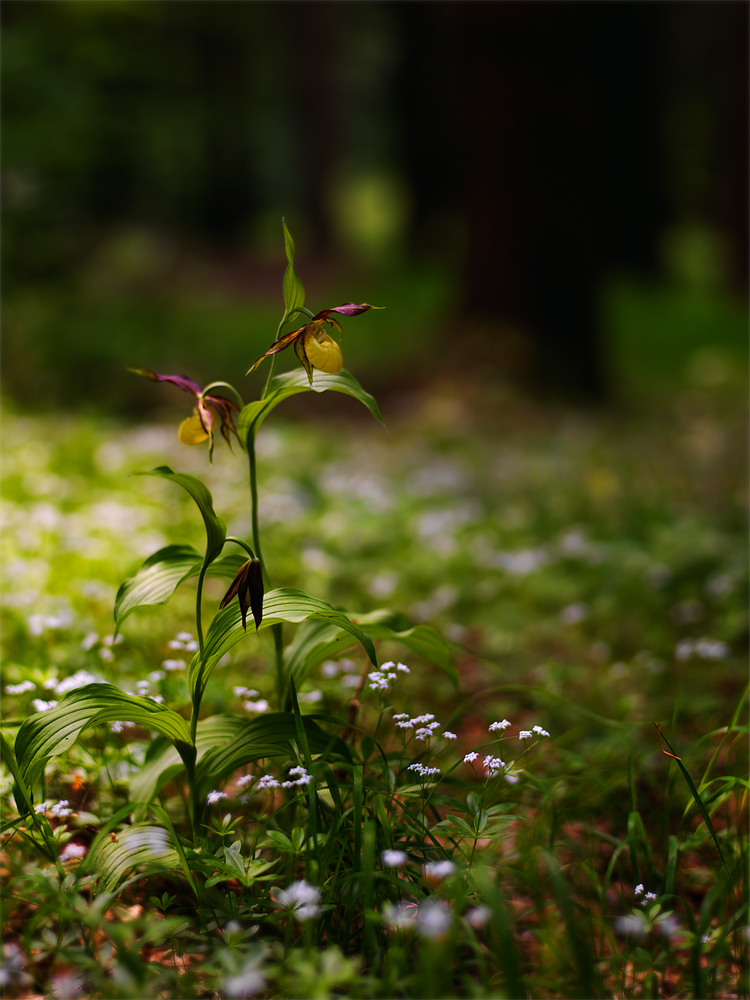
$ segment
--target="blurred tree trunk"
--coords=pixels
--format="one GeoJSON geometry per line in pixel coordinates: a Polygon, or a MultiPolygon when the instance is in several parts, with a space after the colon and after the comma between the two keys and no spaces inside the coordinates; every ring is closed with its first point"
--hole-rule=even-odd
{"type": "MultiPolygon", "coordinates": [[[[556,388],[597,396],[606,392],[604,354],[597,305],[603,267],[614,260],[647,270],[654,268],[656,233],[664,221],[658,164],[658,78],[659,4],[462,3],[398,5],[411,64],[403,76],[402,110],[407,114],[405,163],[416,192],[415,224],[421,227],[447,190],[462,193],[459,204],[466,226],[461,316],[489,330],[511,327],[529,343],[524,374],[556,388]],[[449,80],[454,96],[450,101],[430,100],[425,80],[441,94],[442,80],[449,80]]],[[[485,338],[479,350],[491,361],[503,356],[485,338]]]]}

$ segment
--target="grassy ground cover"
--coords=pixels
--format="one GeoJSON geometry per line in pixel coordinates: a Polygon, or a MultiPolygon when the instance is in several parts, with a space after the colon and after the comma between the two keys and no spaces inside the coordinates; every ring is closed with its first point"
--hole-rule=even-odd
{"type": "MultiPolygon", "coordinates": [[[[383,409],[389,432],[352,414],[353,400],[289,402],[286,421],[262,428],[258,440],[264,554],[276,586],[300,588],[346,610],[366,627],[397,607],[444,638],[451,658],[441,669],[412,646],[380,639],[381,682],[359,646],[339,643],[298,686],[299,708],[345,742],[349,753],[334,759],[301,744],[237,768],[208,791],[203,826],[190,834],[179,767],[150,801],[139,793],[164,744],[141,726],[112,721],[92,728],[48,762],[35,788],[38,821],[49,824],[55,857],[29,816],[21,817],[8,770],[3,775],[4,989],[7,996],[176,997],[595,997],[747,996],[747,584],[744,414],[720,385],[699,385],[627,412],[593,413],[533,404],[494,384],[453,380],[392,401],[383,409]]],[[[187,709],[186,667],[196,640],[190,629],[195,590],[188,582],[164,609],[140,608],[126,619],[115,642],[112,609],[117,588],[159,546],[199,542],[204,528],[191,500],[157,478],[129,475],[164,464],[205,478],[231,534],[247,536],[251,526],[242,458],[222,450],[208,474],[204,451],[180,446],[173,426],[6,413],[4,420],[3,504],[4,734],[11,746],[22,720],[95,679],[187,709]]],[[[262,718],[279,709],[264,636],[251,630],[214,669],[202,705],[205,717],[262,718]]],[[[205,601],[218,604],[227,582],[211,579],[205,601]]]]}

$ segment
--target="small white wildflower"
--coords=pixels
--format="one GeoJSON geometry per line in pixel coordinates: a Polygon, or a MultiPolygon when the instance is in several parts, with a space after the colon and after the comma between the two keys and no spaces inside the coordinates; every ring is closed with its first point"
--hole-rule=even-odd
{"type": "Polygon", "coordinates": [[[255,780],[255,775],[247,774],[237,779],[236,784],[239,788],[245,787],[251,783],[255,780]]]}
{"type": "Polygon", "coordinates": [[[110,732],[116,734],[122,733],[127,728],[135,727],[136,723],[126,720],[118,720],[111,723],[110,727],[110,732]]]}
{"type": "Polygon", "coordinates": [[[471,752],[466,754],[463,759],[465,763],[471,763],[478,758],[478,752],[471,752]]]}
{"type": "Polygon", "coordinates": [[[312,778],[305,768],[300,766],[296,766],[289,769],[290,778],[281,783],[281,787],[288,788],[299,786],[304,786],[310,783],[312,778]]]}
{"type": "Polygon", "coordinates": [[[505,773],[504,778],[506,782],[512,785],[519,783],[520,779],[520,775],[514,771],[510,770],[505,773]]]}
{"type": "Polygon", "coordinates": [[[196,652],[199,648],[199,643],[195,640],[185,641],[183,649],[189,652],[196,652]]]}
{"type": "Polygon", "coordinates": [[[412,721],[416,725],[429,723],[435,719],[435,715],[428,713],[413,718],[412,721]]]}
{"type": "Polygon", "coordinates": [[[149,690],[150,686],[150,680],[140,680],[136,682],[136,689],[137,693],[143,695],[149,690]]]}
{"type": "Polygon", "coordinates": [[[635,886],[634,893],[637,897],[643,894],[645,890],[645,888],[643,884],[639,883],[639,884],[635,886]]]}
{"type": "Polygon", "coordinates": [[[407,718],[396,723],[397,727],[404,729],[408,729],[413,728],[414,722],[407,718]]]}
{"type": "Polygon", "coordinates": [[[533,738],[533,731],[520,731],[518,735],[518,739],[524,740],[533,738]]]}
{"type": "Polygon", "coordinates": [[[536,725],[533,728],[533,732],[534,732],[541,736],[549,737],[551,735],[547,731],[540,726],[536,725]]]}
{"type": "Polygon", "coordinates": [[[492,916],[492,912],[488,906],[480,905],[469,909],[465,915],[467,922],[476,929],[483,927],[492,916]]]}
{"type": "Polygon", "coordinates": [[[228,798],[227,793],[218,790],[214,790],[208,793],[207,802],[209,805],[213,805],[223,799],[228,798]]]}
{"type": "Polygon", "coordinates": [[[499,757],[495,757],[491,755],[487,755],[484,759],[483,763],[488,777],[494,777],[501,772],[505,770],[506,765],[499,757]]]}
{"type": "Polygon", "coordinates": [[[576,624],[584,620],[589,615],[589,609],[584,603],[575,603],[564,608],[560,613],[560,620],[565,624],[576,624]]]}
{"type": "Polygon", "coordinates": [[[36,814],[40,814],[44,813],[51,807],[51,803],[48,799],[34,806],[34,811],[36,814]]]}
{"type": "Polygon", "coordinates": [[[48,679],[44,681],[42,686],[47,690],[53,690],[57,687],[58,679],[53,677],[48,679]]]}
{"type": "Polygon", "coordinates": [[[695,647],[695,652],[700,658],[707,659],[725,659],[729,654],[729,647],[724,643],[719,640],[704,638],[696,640],[695,647]]]}
{"type": "Polygon", "coordinates": [[[449,731],[444,731],[443,736],[445,738],[449,740],[455,740],[458,738],[456,734],[449,731]]]}
{"type": "Polygon", "coordinates": [[[79,859],[85,856],[87,850],[84,845],[70,842],[65,846],[60,855],[60,860],[65,861],[73,859],[79,859]]]}
{"type": "Polygon", "coordinates": [[[41,699],[34,699],[31,704],[35,711],[39,713],[43,713],[48,711],[55,707],[58,703],[57,701],[45,701],[41,699]]]}
{"type": "Polygon", "coordinates": [[[452,922],[452,915],[446,903],[441,900],[433,899],[426,899],[419,904],[416,925],[418,933],[422,936],[433,939],[443,937],[448,931],[452,922]]]}
{"type": "Polygon", "coordinates": [[[648,902],[656,900],[658,898],[656,894],[652,892],[647,892],[644,896],[642,901],[642,905],[644,905],[648,902]]]}
{"type": "Polygon", "coordinates": [[[158,683],[164,679],[165,675],[164,671],[159,670],[151,672],[148,676],[148,680],[152,683],[158,683]]]}
{"type": "Polygon", "coordinates": [[[339,665],[334,661],[324,661],[321,667],[321,672],[322,676],[329,679],[335,677],[339,672],[339,665]]]}
{"type": "Polygon", "coordinates": [[[407,769],[416,771],[421,776],[432,776],[440,773],[440,768],[434,767],[430,768],[418,762],[412,763],[414,764],[409,765],[407,769]]]}
{"type": "Polygon", "coordinates": [[[259,692],[256,690],[252,689],[242,686],[236,686],[233,688],[233,692],[236,697],[245,697],[252,698],[258,696],[259,692]]]}
{"type": "Polygon", "coordinates": [[[395,669],[399,672],[410,673],[410,668],[402,663],[398,663],[395,669]]]}
{"type": "Polygon", "coordinates": [[[324,694],[319,690],[314,690],[309,692],[299,694],[297,699],[301,702],[312,703],[316,703],[322,700],[324,694]]]}
{"type": "Polygon", "coordinates": [[[110,648],[103,647],[98,650],[98,655],[101,660],[105,662],[112,662],[114,659],[114,654],[110,648]]]}
{"type": "Polygon", "coordinates": [[[501,731],[509,727],[511,724],[506,718],[501,721],[497,721],[492,723],[489,727],[489,732],[497,731],[501,731]]]}
{"type": "Polygon", "coordinates": [[[682,639],[677,645],[675,652],[675,657],[677,660],[684,661],[688,659],[693,655],[694,649],[694,641],[691,639],[682,639]]]}
{"type": "Polygon", "coordinates": [[[303,879],[292,883],[285,889],[279,890],[276,901],[281,908],[291,910],[293,917],[302,922],[319,916],[322,911],[319,905],[321,894],[318,888],[309,884],[303,879]]]}
{"type": "Polygon", "coordinates": [[[399,714],[394,714],[392,717],[394,721],[408,719],[409,717],[408,713],[397,713],[399,714]]]}
{"type": "Polygon", "coordinates": [[[279,781],[273,776],[267,773],[260,778],[256,787],[259,790],[270,788],[275,788],[279,787],[279,781]]]}
{"type": "Polygon", "coordinates": [[[244,710],[261,713],[268,711],[269,707],[267,700],[263,699],[256,701],[247,701],[243,703],[244,710]]]}
{"type": "Polygon", "coordinates": [[[456,871],[456,864],[450,860],[446,859],[444,860],[429,862],[424,866],[424,874],[428,881],[437,882],[441,881],[451,875],[456,871]]]}
{"type": "Polygon", "coordinates": [[[403,851],[395,849],[386,849],[381,852],[381,860],[384,867],[398,867],[408,863],[409,859],[407,854],[403,851]]]}
{"type": "Polygon", "coordinates": [[[148,698],[158,704],[164,703],[164,697],[161,695],[148,695],[148,698]]]}
{"type": "Polygon", "coordinates": [[[183,670],[187,667],[185,661],[180,659],[168,659],[163,661],[161,665],[164,670],[170,672],[183,670]]]}
{"type": "Polygon", "coordinates": [[[70,691],[87,685],[96,682],[97,678],[89,672],[85,670],[79,670],[70,677],[64,679],[57,684],[55,688],[55,693],[59,696],[63,695],[70,691]]]}
{"type": "Polygon", "coordinates": [[[181,642],[189,642],[193,640],[193,637],[191,633],[184,631],[177,634],[176,639],[181,642]]]}
{"type": "Polygon", "coordinates": [[[359,678],[355,675],[346,674],[341,680],[341,682],[344,687],[355,688],[359,687],[359,678]]]}
{"type": "Polygon", "coordinates": [[[645,916],[640,912],[636,911],[631,914],[618,918],[614,922],[614,928],[617,934],[628,937],[640,938],[644,937],[647,931],[647,922],[645,916]]]}
{"type": "Polygon", "coordinates": [[[73,810],[70,807],[69,800],[60,800],[50,807],[48,811],[56,818],[65,818],[72,814],[73,810]]]}
{"type": "Polygon", "coordinates": [[[121,633],[116,636],[112,635],[105,636],[102,640],[102,644],[106,646],[118,645],[123,642],[123,637],[121,633]]]}
{"type": "Polygon", "coordinates": [[[179,640],[170,640],[167,644],[168,648],[176,650],[184,650],[185,646],[183,642],[179,640]]]}
{"type": "Polygon", "coordinates": [[[419,728],[415,733],[415,737],[419,740],[424,741],[431,738],[433,735],[431,728],[419,728]]]}
{"type": "Polygon", "coordinates": [[[5,693],[9,695],[17,695],[25,693],[29,691],[35,690],[36,686],[34,682],[28,680],[15,684],[7,685],[5,688],[5,693]]]}
{"type": "Polygon", "coordinates": [[[84,651],[88,651],[99,641],[99,637],[97,633],[93,632],[89,632],[84,638],[81,643],[81,647],[84,651]]]}

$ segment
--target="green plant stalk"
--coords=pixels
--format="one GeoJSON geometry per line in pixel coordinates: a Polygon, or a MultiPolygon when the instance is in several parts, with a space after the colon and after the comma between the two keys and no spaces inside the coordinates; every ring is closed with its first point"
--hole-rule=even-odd
{"type": "MultiPolygon", "coordinates": [[[[260,542],[259,518],[258,509],[257,466],[255,450],[255,434],[249,434],[247,440],[248,464],[253,549],[261,565],[265,587],[270,589],[270,580],[267,568],[262,553],[260,542]]],[[[274,658],[276,674],[277,699],[279,707],[283,710],[284,704],[283,626],[278,623],[271,626],[274,642],[274,658]]]]}

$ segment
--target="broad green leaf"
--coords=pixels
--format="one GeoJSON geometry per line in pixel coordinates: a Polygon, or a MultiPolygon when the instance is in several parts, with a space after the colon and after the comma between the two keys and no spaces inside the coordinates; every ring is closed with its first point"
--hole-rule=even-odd
{"type": "Polygon", "coordinates": [[[116,841],[109,837],[101,839],[87,857],[87,866],[90,871],[98,873],[97,893],[111,892],[130,869],[143,867],[147,872],[175,872],[181,869],[180,856],[171,841],[170,833],[163,827],[144,823],[136,823],[116,834],[116,841]]]}
{"type": "Polygon", "coordinates": [[[158,476],[169,480],[179,485],[189,493],[196,503],[204,520],[207,536],[207,548],[204,563],[208,564],[218,557],[222,549],[226,536],[226,523],[214,512],[212,495],[205,485],[197,478],[189,474],[177,473],[167,466],[162,466],[148,472],[138,474],[158,476]]]}
{"type": "Polygon", "coordinates": [[[148,558],[135,576],[125,581],[119,589],[115,601],[114,614],[117,631],[126,617],[140,605],[161,605],[167,603],[181,583],[198,572],[202,564],[202,558],[194,547],[187,545],[172,545],[161,549],[148,558]]]}
{"type": "Polygon", "coordinates": [[[247,442],[249,436],[256,434],[263,421],[276,406],[290,396],[307,391],[322,392],[330,390],[346,394],[360,401],[379,422],[384,423],[377,404],[373,397],[365,391],[357,380],[347,371],[343,369],[336,374],[327,374],[316,370],[311,386],[304,370],[296,369],[273,378],[263,399],[251,403],[244,407],[237,422],[238,433],[242,442],[247,442]]]}
{"type": "MultiPolygon", "coordinates": [[[[458,684],[458,673],[452,662],[448,646],[436,631],[422,624],[398,631],[377,621],[368,621],[369,616],[365,615],[361,617],[357,616],[356,621],[367,633],[372,640],[385,640],[400,643],[434,663],[454,684],[458,684]]],[[[294,673],[295,680],[299,683],[322,662],[336,656],[354,644],[347,636],[321,633],[317,643],[310,642],[304,651],[304,660],[302,655],[303,649],[295,650],[290,658],[290,666],[294,673]]]]}
{"type": "Polygon", "coordinates": [[[147,698],[127,694],[111,684],[95,683],[71,691],[51,710],[30,716],[20,727],[15,744],[16,755],[22,779],[31,787],[49,758],[63,753],[77,740],[81,732],[95,725],[118,720],[130,721],[166,736],[184,757],[190,757],[193,751],[189,727],[186,721],[174,711],[147,698]]]}
{"type": "Polygon", "coordinates": [[[288,263],[283,279],[282,285],[285,308],[284,321],[288,319],[294,311],[304,306],[305,294],[303,285],[296,271],[294,261],[296,250],[294,242],[284,220],[282,220],[286,255],[288,263]]]}
{"type": "MultiPolygon", "coordinates": [[[[311,618],[320,619],[350,633],[361,643],[372,663],[377,664],[375,649],[370,637],[344,613],[334,609],[328,604],[298,590],[282,588],[268,592],[264,598],[262,629],[280,622],[299,623],[311,618]]],[[[238,602],[233,602],[215,616],[205,636],[203,659],[197,653],[189,668],[189,685],[192,697],[200,686],[201,694],[217,661],[246,635],[254,634],[252,627],[248,627],[247,632],[243,629],[241,610],[238,602]]]]}
{"type": "MultiPolygon", "coordinates": [[[[199,722],[197,734],[197,763],[196,770],[199,796],[204,797],[237,769],[254,761],[290,752],[292,742],[298,740],[292,713],[270,713],[250,719],[227,715],[214,716],[199,722]]],[[[147,803],[174,777],[182,770],[183,765],[178,753],[172,745],[166,745],[152,759],[148,760],[132,780],[130,788],[131,800],[135,803],[147,803]]],[[[351,755],[348,746],[339,738],[328,734],[309,716],[302,716],[312,754],[333,753],[350,761],[351,755]]]]}
{"type": "MultiPolygon", "coordinates": [[[[171,545],[159,550],[147,559],[134,577],[125,581],[118,590],[115,602],[114,614],[117,631],[126,617],[138,607],[146,605],[163,605],[169,601],[181,583],[199,573],[203,559],[194,547],[187,545],[171,545]]],[[[212,562],[207,573],[212,576],[224,576],[232,580],[247,557],[231,551],[212,562]]]]}
{"type": "MultiPolygon", "coordinates": [[[[198,763],[196,769],[196,784],[201,797],[205,796],[230,774],[242,766],[260,759],[288,752],[292,743],[299,741],[293,713],[278,712],[265,714],[252,719],[244,719],[227,716],[222,718],[226,734],[224,745],[207,751],[198,763]]],[[[310,751],[314,755],[335,754],[351,762],[351,753],[348,746],[338,737],[327,733],[309,716],[301,716],[310,751]]]]}

